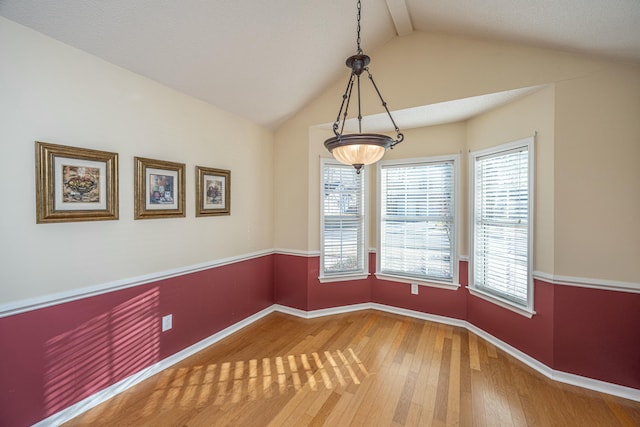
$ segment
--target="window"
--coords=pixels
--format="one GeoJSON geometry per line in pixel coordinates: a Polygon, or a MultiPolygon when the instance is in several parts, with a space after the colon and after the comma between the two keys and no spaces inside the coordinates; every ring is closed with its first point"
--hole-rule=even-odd
{"type": "Polygon", "coordinates": [[[484,296],[508,308],[516,307],[522,309],[524,314],[530,317],[533,313],[532,288],[532,220],[533,194],[532,190],[533,178],[533,138],[529,138],[487,150],[471,153],[470,159],[471,195],[471,246],[470,289],[480,296],[484,296]]]}
{"type": "Polygon", "coordinates": [[[456,198],[457,156],[406,160],[401,162],[381,162],[378,171],[380,195],[379,214],[379,249],[377,271],[378,277],[390,276],[391,280],[429,284],[443,284],[447,287],[457,286],[456,223],[456,198]]]}
{"type": "Polygon", "coordinates": [[[353,166],[341,164],[330,160],[322,159],[321,164],[322,175],[321,204],[321,255],[320,278],[329,280],[342,277],[347,279],[364,278],[368,275],[368,268],[365,233],[365,185],[366,171],[363,167],[359,175],[353,166]]]}

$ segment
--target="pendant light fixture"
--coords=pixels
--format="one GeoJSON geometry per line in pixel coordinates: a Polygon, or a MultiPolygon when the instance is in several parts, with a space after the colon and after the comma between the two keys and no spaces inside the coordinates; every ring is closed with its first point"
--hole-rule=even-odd
{"type": "Polygon", "coordinates": [[[371,58],[363,53],[360,43],[361,0],[357,1],[357,53],[346,60],[346,65],[350,68],[351,72],[336,120],[333,125],[334,137],[327,139],[324,144],[328,151],[332,153],[335,159],[344,164],[353,165],[358,174],[364,165],[375,163],[382,158],[386,150],[391,148],[403,141],[404,137],[395,122],[368,68],[371,58]],[[386,135],[371,133],[362,133],[362,116],[361,112],[360,79],[361,75],[365,70],[394,128],[397,135],[396,139],[386,135]],[[347,134],[343,132],[347,118],[354,84],[356,89],[358,116],[358,133],[347,134]]]}

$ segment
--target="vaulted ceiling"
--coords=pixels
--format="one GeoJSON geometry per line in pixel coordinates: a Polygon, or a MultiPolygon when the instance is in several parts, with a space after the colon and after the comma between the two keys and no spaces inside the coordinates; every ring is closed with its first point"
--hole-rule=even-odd
{"type": "MultiPolygon", "coordinates": [[[[161,1],[155,0],[0,0],[0,15],[127,69],[268,127],[275,128],[303,106],[338,77],[349,75],[343,60],[355,52],[356,0],[272,0],[268,1],[204,0],[161,1]]],[[[618,60],[640,63],[640,0],[362,0],[362,47],[368,54],[392,38],[418,31],[439,32],[510,41],[574,52],[598,55],[618,60]]]]}

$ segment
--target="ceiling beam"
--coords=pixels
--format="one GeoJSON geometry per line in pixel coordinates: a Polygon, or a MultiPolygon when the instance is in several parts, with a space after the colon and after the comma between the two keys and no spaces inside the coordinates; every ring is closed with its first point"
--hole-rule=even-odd
{"type": "Polygon", "coordinates": [[[405,0],[386,0],[387,6],[395,26],[397,34],[400,36],[405,36],[410,34],[413,32],[413,28],[405,0]]]}

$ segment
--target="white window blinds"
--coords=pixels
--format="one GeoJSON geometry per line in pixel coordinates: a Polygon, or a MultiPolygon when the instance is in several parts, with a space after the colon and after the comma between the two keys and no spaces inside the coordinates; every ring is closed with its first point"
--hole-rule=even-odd
{"type": "Polygon", "coordinates": [[[454,275],[454,244],[455,240],[454,219],[454,160],[426,162],[407,164],[383,164],[380,168],[380,228],[379,273],[418,279],[452,282],[454,275]]]}
{"type": "Polygon", "coordinates": [[[529,143],[479,155],[473,158],[473,208],[472,287],[512,302],[519,306],[530,307],[530,299],[531,265],[530,261],[531,217],[531,174],[532,138],[529,143]]]}
{"type": "Polygon", "coordinates": [[[322,177],[321,254],[321,277],[326,276],[365,273],[367,264],[365,246],[364,184],[366,171],[363,169],[359,175],[352,166],[322,161],[322,177]]]}

